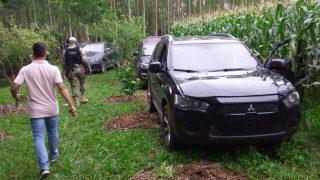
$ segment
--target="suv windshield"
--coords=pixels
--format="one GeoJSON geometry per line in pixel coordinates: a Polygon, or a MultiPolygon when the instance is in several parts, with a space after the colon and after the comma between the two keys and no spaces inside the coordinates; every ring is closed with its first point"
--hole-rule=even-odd
{"type": "Polygon", "coordinates": [[[156,45],[157,44],[150,44],[146,45],[143,45],[142,52],[143,55],[147,56],[151,56],[156,45]]]}
{"type": "Polygon", "coordinates": [[[104,52],[104,44],[89,44],[83,47],[83,51],[88,52],[94,52],[96,53],[100,52],[104,52]]]}
{"type": "Polygon", "coordinates": [[[207,44],[203,43],[193,44],[175,44],[172,48],[173,68],[177,70],[189,72],[198,71],[224,71],[233,70],[252,69],[256,69],[258,63],[247,48],[243,44],[235,42],[231,42],[229,43],[223,43],[207,44]]]}

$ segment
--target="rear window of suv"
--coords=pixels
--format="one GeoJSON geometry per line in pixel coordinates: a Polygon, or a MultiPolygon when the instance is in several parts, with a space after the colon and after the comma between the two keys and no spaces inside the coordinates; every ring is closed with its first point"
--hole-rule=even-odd
{"type": "Polygon", "coordinates": [[[242,44],[237,42],[228,42],[226,43],[210,43],[212,44],[204,43],[180,44],[176,44],[172,45],[172,57],[173,61],[172,64],[174,69],[179,69],[197,71],[216,71],[230,69],[256,69],[259,64],[253,56],[251,52],[242,44]]]}

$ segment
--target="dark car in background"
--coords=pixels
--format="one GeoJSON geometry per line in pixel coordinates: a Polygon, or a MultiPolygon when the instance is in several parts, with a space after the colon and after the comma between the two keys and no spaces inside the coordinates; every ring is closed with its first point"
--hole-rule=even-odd
{"type": "Polygon", "coordinates": [[[140,42],[140,48],[139,52],[133,54],[136,56],[135,62],[136,72],[136,76],[141,80],[143,84],[142,85],[143,87],[147,87],[147,83],[148,81],[147,77],[150,60],[150,58],[157,43],[160,41],[161,37],[159,36],[153,36],[145,39],[140,42]]]}
{"type": "Polygon", "coordinates": [[[204,37],[189,37],[175,38],[165,35],[157,45],[151,58],[148,77],[148,112],[158,111],[163,127],[164,141],[167,149],[171,150],[177,148],[183,142],[207,144],[216,143],[253,143],[274,144],[290,138],[298,129],[300,121],[300,97],[293,84],[276,71],[288,69],[284,60],[278,59],[271,59],[267,64],[262,65],[247,47],[237,39],[229,35],[220,34],[204,37]]]}
{"type": "Polygon", "coordinates": [[[116,61],[114,60],[117,54],[115,50],[111,48],[108,47],[107,48],[105,43],[101,42],[102,43],[90,43],[82,44],[81,46],[87,57],[92,70],[92,72],[98,72],[102,73],[106,71],[107,69],[115,66],[116,65],[116,61]]]}

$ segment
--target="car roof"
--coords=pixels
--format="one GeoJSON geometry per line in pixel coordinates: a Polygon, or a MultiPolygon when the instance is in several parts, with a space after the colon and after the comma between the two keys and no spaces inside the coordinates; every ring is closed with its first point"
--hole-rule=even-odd
{"type": "Polygon", "coordinates": [[[102,42],[94,42],[92,43],[84,43],[85,46],[90,45],[104,45],[106,43],[102,42]]]}
{"type": "Polygon", "coordinates": [[[141,41],[141,44],[144,44],[142,45],[147,44],[156,44],[160,41],[162,36],[151,36],[147,38],[146,38],[141,41]]]}
{"type": "Polygon", "coordinates": [[[222,43],[238,43],[242,42],[240,41],[231,35],[229,34],[214,33],[216,34],[212,34],[205,36],[188,36],[174,37],[170,35],[166,35],[161,38],[163,39],[167,39],[173,43],[171,44],[203,44],[222,43]]]}
{"type": "Polygon", "coordinates": [[[230,36],[231,37],[223,36],[191,36],[187,37],[177,37],[173,38],[172,43],[173,44],[204,44],[221,43],[233,43],[237,42],[237,43],[241,42],[239,40],[235,38],[230,36]]]}

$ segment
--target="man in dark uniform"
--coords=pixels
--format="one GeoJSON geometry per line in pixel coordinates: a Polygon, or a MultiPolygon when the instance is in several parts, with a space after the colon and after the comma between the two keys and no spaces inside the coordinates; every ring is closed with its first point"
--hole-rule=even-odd
{"type": "Polygon", "coordinates": [[[91,69],[89,63],[85,54],[80,47],[76,45],[77,41],[75,37],[70,37],[69,41],[69,45],[66,49],[64,54],[64,58],[63,67],[64,68],[72,89],[72,96],[74,100],[77,105],[80,105],[80,102],[81,101],[81,103],[87,103],[88,101],[86,94],[87,88],[85,78],[85,69],[91,72],[91,69]],[[77,87],[80,81],[81,100],[80,100],[79,99],[79,95],[77,87]]]}

